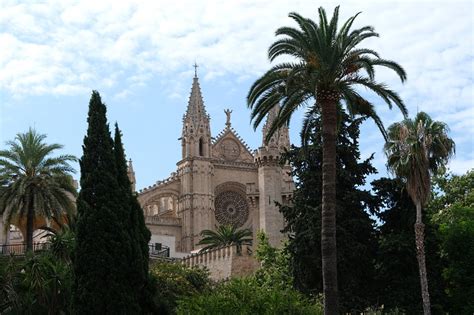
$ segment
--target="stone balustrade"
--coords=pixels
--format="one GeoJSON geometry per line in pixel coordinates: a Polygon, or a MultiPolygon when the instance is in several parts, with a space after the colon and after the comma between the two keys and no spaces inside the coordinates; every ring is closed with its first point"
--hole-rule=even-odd
{"type": "Polygon", "coordinates": [[[249,275],[257,269],[259,265],[251,253],[251,246],[243,246],[240,254],[237,250],[237,246],[232,245],[190,255],[182,259],[182,264],[183,264],[189,267],[196,267],[194,266],[206,267],[210,272],[211,279],[216,280],[223,280],[232,277],[239,277],[249,275]]]}

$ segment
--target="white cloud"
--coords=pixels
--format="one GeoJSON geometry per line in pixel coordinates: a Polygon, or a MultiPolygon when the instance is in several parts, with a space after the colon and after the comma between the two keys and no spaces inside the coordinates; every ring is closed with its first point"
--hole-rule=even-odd
{"type": "MultiPolygon", "coordinates": [[[[325,1],[317,4],[311,0],[285,1],[266,0],[258,1],[147,1],[143,0],[115,1],[72,1],[52,0],[42,4],[23,4],[19,1],[2,2],[0,9],[0,89],[13,96],[32,94],[77,94],[91,87],[98,88],[116,87],[115,98],[125,98],[154,78],[163,77],[176,85],[164,92],[169,96],[187,98],[187,89],[179,79],[182,74],[189,74],[195,59],[201,64],[204,80],[213,81],[231,73],[237,81],[258,76],[270,66],[266,56],[268,45],[275,40],[274,31],[282,25],[294,25],[287,16],[290,10],[317,19],[317,5],[323,5],[330,15],[336,3],[325,1]]],[[[472,143],[472,137],[465,136],[473,132],[473,29],[472,2],[466,1],[451,2],[407,1],[390,2],[368,1],[344,1],[341,10],[341,21],[361,10],[356,26],[373,25],[380,34],[380,38],[367,41],[367,45],[379,51],[383,57],[395,60],[405,67],[408,73],[408,81],[404,86],[390,71],[377,71],[377,78],[388,83],[403,96],[411,112],[424,110],[449,124],[459,141],[472,143]]],[[[400,115],[381,106],[379,110],[387,124],[399,119],[400,115]]]]}

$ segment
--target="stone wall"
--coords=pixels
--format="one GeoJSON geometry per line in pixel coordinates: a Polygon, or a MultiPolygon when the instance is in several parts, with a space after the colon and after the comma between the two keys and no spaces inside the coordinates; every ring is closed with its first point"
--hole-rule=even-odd
{"type": "Polygon", "coordinates": [[[222,280],[234,277],[240,277],[252,274],[259,266],[259,264],[249,251],[251,247],[243,246],[241,254],[237,252],[237,247],[233,245],[190,255],[182,259],[182,263],[189,267],[197,266],[206,267],[209,269],[211,279],[216,280],[222,280]]]}

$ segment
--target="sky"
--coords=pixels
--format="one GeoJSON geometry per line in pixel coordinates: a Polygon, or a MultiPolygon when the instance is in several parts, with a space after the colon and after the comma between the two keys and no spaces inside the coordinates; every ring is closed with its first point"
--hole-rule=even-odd
{"type": "MultiPolygon", "coordinates": [[[[268,46],[276,40],[275,31],[280,26],[297,26],[287,15],[292,11],[317,21],[317,7],[322,6],[331,14],[338,2],[297,0],[291,1],[268,0],[236,1],[80,1],[58,0],[40,2],[0,0],[0,148],[5,148],[5,142],[31,127],[48,136],[46,142],[64,144],[61,153],[82,156],[82,145],[87,126],[87,109],[92,90],[98,90],[107,106],[110,125],[118,123],[123,132],[123,140],[127,156],[133,160],[139,190],[169,176],[181,157],[180,138],[182,119],[190,94],[195,62],[199,65],[198,74],[206,108],[211,117],[211,132],[214,137],[225,127],[224,109],[232,109],[232,125],[252,149],[261,146],[261,131],[252,129],[246,99],[250,85],[272,65],[282,61],[268,62],[267,53],[268,46]]],[[[473,1],[351,1],[341,1],[340,22],[361,11],[354,26],[373,25],[381,37],[365,41],[363,46],[377,50],[383,58],[394,60],[404,67],[408,75],[408,81],[402,85],[394,73],[384,70],[376,71],[376,80],[386,83],[402,96],[412,116],[418,111],[427,111],[434,119],[443,121],[450,126],[450,136],[456,141],[456,155],[449,164],[451,172],[461,174],[474,167],[474,90],[473,86],[474,60],[474,18],[473,1]]],[[[362,157],[374,156],[374,164],[382,177],[387,175],[383,150],[383,138],[373,123],[367,120],[362,127],[360,141],[362,157]]],[[[386,127],[403,117],[397,109],[389,110],[385,104],[367,91],[362,94],[374,101],[386,127]]],[[[303,111],[294,116],[290,126],[290,139],[298,145],[303,111]]],[[[74,178],[79,178],[79,165],[73,164],[78,171],[74,178]]]]}

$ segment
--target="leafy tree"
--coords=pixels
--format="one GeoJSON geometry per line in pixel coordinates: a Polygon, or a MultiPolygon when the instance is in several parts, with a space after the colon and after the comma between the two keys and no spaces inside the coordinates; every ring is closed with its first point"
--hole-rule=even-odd
{"type": "MultiPolygon", "coordinates": [[[[378,245],[376,259],[377,301],[379,305],[383,305],[387,309],[397,308],[403,310],[408,314],[418,314],[422,312],[422,302],[421,295],[412,294],[420,291],[420,285],[416,251],[413,245],[415,241],[415,233],[413,228],[416,218],[416,208],[407,191],[403,182],[399,179],[381,178],[372,182],[372,189],[376,196],[379,209],[376,213],[381,224],[379,228],[378,245]]],[[[444,293],[445,285],[441,273],[444,267],[443,261],[439,255],[440,247],[440,242],[436,234],[437,225],[427,223],[426,230],[426,243],[427,267],[432,271],[429,275],[430,290],[434,302],[432,306],[434,313],[446,313],[446,297],[444,293]]]]}
{"type": "Polygon", "coordinates": [[[80,160],[81,172],[81,189],[77,202],[78,211],[76,249],[74,260],[75,283],[74,288],[74,302],[75,312],[79,314],[96,314],[117,313],[135,314],[140,312],[139,302],[136,297],[134,283],[130,278],[130,268],[131,258],[134,253],[132,249],[132,241],[129,233],[130,207],[128,195],[124,195],[123,187],[120,185],[115,154],[106,116],[106,109],[97,91],[93,91],[89,105],[87,134],[84,139],[83,155],[80,160]]]}
{"type": "Polygon", "coordinates": [[[44,142],[46,135],[40,134],[31,128],[25,133],[17,134],[14,141],[6,142],[10,149],[0,151],[0,183],[4,186],[0,190],[0,211],[7,223],[6,228],[16,219],[26,218],[26,242],[28,250],[32,250],[34,221],[36,216],[41,216],[49,219],[55,218],[62,218],[64,214],[71,214],[75,209],[72,199],[77,193],[70,175],[75,172],[69,163],[77,160],[71,155],[62,155],[55,157],[50,156],[55,151],[64,147],[59,144],[48,144],[44,142]]]}
{"type": "Polygon", "coordinates": [[[465,174],[460,176],[456,175],[443,176],[435,180],[435,196],[429,206],[430,210],[435,213],[432,219],[435,223],[439,225],[439,233],[441,240],[441,253],[447,264],[443,270],[443,275],[447,282],[446,289],[450,303],[450,311],[454,314],[470,314],[474,313],[474,302],[472,298],[474,294],[474,244],[474,171],[470,170],[465,174]]]}
{"type": "Polygon", "coordinates": [[[209,278],[209,272],[204,269],[195,267],[190,268],[178,263],[163,262],[157,261],[152,264],[150,268],[150,272],[154,285],[159,288],[154,295],[155,310],[153,308],[154,313],[163,314],[175,314],[178,300],[207,292],[211,287],[211,282],[209,278]]]}
{"type": "Polygon", "coordinates": [[[285,245],[282,249],[278,249],[270,245],[268,237],[263,231],[258,231],[257,236],[258,244],[256,249],[256,253],[255,257],[261,266],[255,273],[255,279],[260,286],[265,286],[271,288],[292,289],[293,279],[290,268],[290,255],[285,245]]]}
{"type": "Polygon", "coordinates": [[[416,217],[415,230],[417,257],[419,268],[420,280],[424,314],[431,314],[425,257],[424,234],[424,226],[422,218],[422,209],[428,202],[431,190],[431,175],[435,175],[443,171],[445,166],[449,159],[454,153],[454,141],[447,136],[448,128],[446,124],[432,120],[428,114],[421,112],[413,119],[406,119],[389,127],[388,140],[384,148],[388,159],[387,165],[389,169],[406,183],[407,191],[416,206],[416,217]]]}
{"type": "Polygon", "coordinates": [[[134,294],[136,300],[140,301],[141,306],[145,309],[149,308],[153,302],[146,299],[155,292],[148,284],[149,270],[149,248],[148,244],[152,235],[146,226],[143,211],[132,188],[131,183],[127,174],[127,165],[122,140],[121,132],[117,124],[115,124],[114,147],[115,158],[117,166],[118,182],[120,186],[124,204],[128,207],[128,216],[123,224],[127,227],[127,231],[131,240],[131,247],[132,251],[128,271],[129,275],[130,287],[129,294],[134,294]]]}
{"type": "Polygon", "coordinates": [[[252,85],[247,98],[248,104],[252,109],[251,115],[255,128],[261,123],[269,111],[277,104],[281,103],[281,108],[266,138],[267,142],[278,128],[289,123],[293,113],[302,106],[306,106],[308,111],[307,121],[312,119],[312,114],[321,112],[322,122],[323,156],[323,194],[321,240],[323,283],[325,299],[325,314],[336,314],[338,309],[336,229],[336,149],[338,104],[342,102],[351,115],[359,114],[372,117],[381,130],[385,134],[382,123],[376,113],[373,104],[358,93],[357,88],[364,87],[378,95],[391,107],[395,105],[406,115],[406,108],[398,94],[391,90],[384,84],[376,82],[374,78],[374,67],[379,66],[394,70],[403,82],[406,78],[405,71],[397,63],[380,58],[377,52],[359,46],[365,39],[379,36],[370,25],[350,31],[357,14],[347,20],[338,31],[339,6],[335,8],[332,18],[328,20],[325,11],[321,6],[318,10],[319,16],[319,24],[294,12],[289,15],[298,24],[298,28],[282,27],[276,31],[276,36],[285,36],[270,45],[268,54],[271,61],[282,55],[291,56],[294,61],[281,63],[274,66],[252,85]]]}
{"type": "MultiPolygon", "coordinates": [[[[375,225],[368,212],[373,211],[377,204],[370,192],[361,188],[365,184],[366,176],[377,172],[371,164],[372,156],[360,162],[359,139],[359,127],[364,118],[352,119],[341,111],[336,148],[337,179],[336,183],[338,199],[336,203],[338,262],[338,277],[341,300],[341,311],[347,312],[354,311],[362,312],[366,307],[372,305],[374,292],[374,263],[376,247],[375,225]]],[[[296,188],[291,206],[280,207],[287,223],[285,229],[290,235],[288,249],[291,254],[292,269],[295,279],[295,287],[307,294],[314,295],[323,291],[323,281],[321,275],[321,267],[322,257],[318,247],[321,233],[322,181],[322,160],[321,117],[315,117],[307,127],[311,129],[306,147],[299,148],[293,146],[286,156],[293,170],[293,176],[296,180],[296,188]]]]}
{"type": "Polygon", "coordinates": [[[242,245],[252,245],[252,233],[250,229],[243,229],[239,230],[233,225],[221,225],[217,227],[216,231],[208,230],[204,230],[200,233],[202,238],[198,245],[207,245],[201,249],[203,251],[229,245],[237,245],[237,251],[241,253],[242,245]]]}

